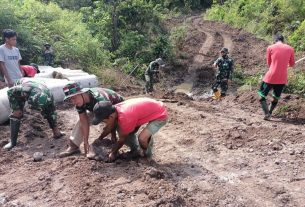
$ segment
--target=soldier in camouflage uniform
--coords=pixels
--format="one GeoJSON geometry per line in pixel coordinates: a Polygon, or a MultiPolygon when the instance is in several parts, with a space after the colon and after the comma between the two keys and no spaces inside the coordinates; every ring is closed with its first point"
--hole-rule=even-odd
{"type": "Polygon", "coordinates": [[[23,116],[23,111],[26,100],[30,107],[35,110],[39,110],[43,116],[48,122],[51,129],[53,130],[54,138],[60,138],[63,134],[59,130],[57,126],[57,116],[54,101],[53,95],[51,94],[49,89],[41,82],[36,81],[32,80],[22,79],[17,81],[14,87],[10,88],[7,92],[8,97],[12,113],[10,116],[10,128],[11,132],[10,143],[4,146],[4,148],[9,150],[13,148],[17,143],[17,139],[20,126],[20,121],[23,116]]]}
{"type": "MultiPolygon", "coordinates": [[[[63,157],[69,156],[76,153],[80,153],[79,145],[84,141],[85,152],[86,156],[90,159],[100,159],[92,150],[89,151],[89,145],[88,141],[89,135],[90,125],[92,125],[93,114],[92,114],[95,104],[101,101],[110,101],[114,105],[123,101],[124,101],[124,98],[115,92],[109,89],[99,88],[87,88],[81,89],[78,83],[69,84],[64,87],[65,100],[70,100],[73,105],[75,105],[77,111],[79,115],[79,119],[73,128],[72,133],[69,139],[68,146],[67,150],[63,152],[58,156],[63,157]]],[[[116,134],[115,130],[109,130],[106,126],[98,139],[102,139],[110,133],[112,137],[112,141],[116,142],[116,134]]]]}
{"type": "Polygon", "coordinates": [[[44,46],[45,48],[43,54],[44,61],[44,65],[49,66],[53,66],[54,60],[54,52],[50,44],[48,43],[47,42],[44,46]]]}
{"type": "Polygon", "coordinates": [[[214,62],[213,66],[219,70],[217,75],[215,83],[212,85],[212,89],[214,93],[218,92],[218,88],[220,84],[221,90],[221,96],[224,97],[228,88],[228,81],[229,79],[232,80],[233,71],[234,67],[233,59],[231,59],[228,55],[229,52],[227,48],[222,48],[221,52],[220,50],[221,57],[220,57],[214,62]]]}
{"type": "Polygon", "coordinates": [[[153,90],[153,84],[155,83],[155,79],[159,78],[158,77],[159,71],[159,67],[162,66],[163,62],[161,58],[159,58],[151,62],[145,72],[145,79],[146,83],[145,88],[146,93],[151,93],[153,90]]]}

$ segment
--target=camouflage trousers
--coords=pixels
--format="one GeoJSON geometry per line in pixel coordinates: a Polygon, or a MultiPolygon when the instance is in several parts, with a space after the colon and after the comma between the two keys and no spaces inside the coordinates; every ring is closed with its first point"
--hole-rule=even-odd
{"type": "MultiPolygon", "coordinates": [[[[57,127],[57,116],[56,109],[54,104],[53,99],[50,101],[48,101],[38,107],[36,105],[29,103],[29,106],[31,109],[40,111],[42,116],[47,120],[49,125],[51,129],[55,129],[53,128],[57,127]]],[[[10,107],[13,113],[16,111],[23,111],[26,101],[26,100],[21,98],[9,97],[10,107]]]]}
{"type": "Polygon", "coordinates": [[[153,77],[149,75],[145,75],[145,79],[146,83],[145,87],[145,91],[148,93],[153,91],[153,77]]]}
{"type": "Polygon", "coordinates": [[[220,75],[217,75],[216,77],[216,81],[213,83],[212,88],[212,89],[215,93],[216,90],[217,92],[219,85],[221,89],[221,94],[224,95],[225,95],[228,89],[228,78],[225,77],[220,75]]]}

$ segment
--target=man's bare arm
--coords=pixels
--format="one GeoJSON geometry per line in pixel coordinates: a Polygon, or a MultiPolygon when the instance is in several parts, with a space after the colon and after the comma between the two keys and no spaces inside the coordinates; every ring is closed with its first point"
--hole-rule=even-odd
{"type": "Polygon", "coordinates": [[[114,127],[112,127],[108,125],[106,125],[103,129],[103,131],[99,137],[98,139],[103,139],[104,138],[114,130],[114,127]]]}
{"type": "Polygon", "coordinates": [[[79,113],[80,122],[80,126],[83,137],[85,152],[86,155],[89,151],[89,143],[88,141],[89,137],[89,133],[90,127],[87,113],[85,112],[80,114],[79,113]]]}

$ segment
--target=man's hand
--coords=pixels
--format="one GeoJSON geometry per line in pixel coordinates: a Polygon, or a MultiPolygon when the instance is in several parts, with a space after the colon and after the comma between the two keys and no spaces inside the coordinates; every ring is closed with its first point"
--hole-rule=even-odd
{"type": "Polygon", "coordinates": [[[117,157],[116,154],[117,153],[111,152],[108,157],[108,161],[111,162],[113,162],[116,158],[117,157]]]}

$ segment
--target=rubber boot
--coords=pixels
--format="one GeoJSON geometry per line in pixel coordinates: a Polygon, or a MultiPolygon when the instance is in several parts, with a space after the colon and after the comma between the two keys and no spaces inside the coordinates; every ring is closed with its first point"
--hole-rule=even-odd
{"type": "Polygon", "coordinates": [[[270,119],[270,115],[268,107],[266,100],[262,100],[260,101],[261,105],[261,106],[265,115],[264,120],[269,120],[270,119]]]}
{"type": "Polygon", "coordinates": [[[74,154],[80,153],[80,150],[78,146],[76,145],[69,139],[68,147],[65,151],[60,153],[59,156],[61,158],[73,155],[74,154]]]}
{"type": "Polygon", "coordinates": [[[19,119],[14,118],[10,118],[10,143],[6,144],[3,148],[3,149],[10,150],[14,147],[16,146],[17,142],[18,135],[20,127],[20,123],[21,123],[19,119]]]}
{"type": "Polygon", "coordinates": [[[148,158],[151,158],[153,153],[152,154],[154,141],[152,136],[151,138],[150,136],[148,146],[146,150],[144,152],[144,156],[148,158]]]}
{"type": "Polygon", "coordinates": [[[212,98],[216,100],[220,99],[221,95],[221,92],[217,89],[216,89],[213,94],[213,97],[212,98]]]}
{"type": "Polygon", "coordinates": [[[277,105],[278,102],[274,102],[274,101],[270,103],[269,108],[269,114],[271,115],[273,111],[277,105]]]}

